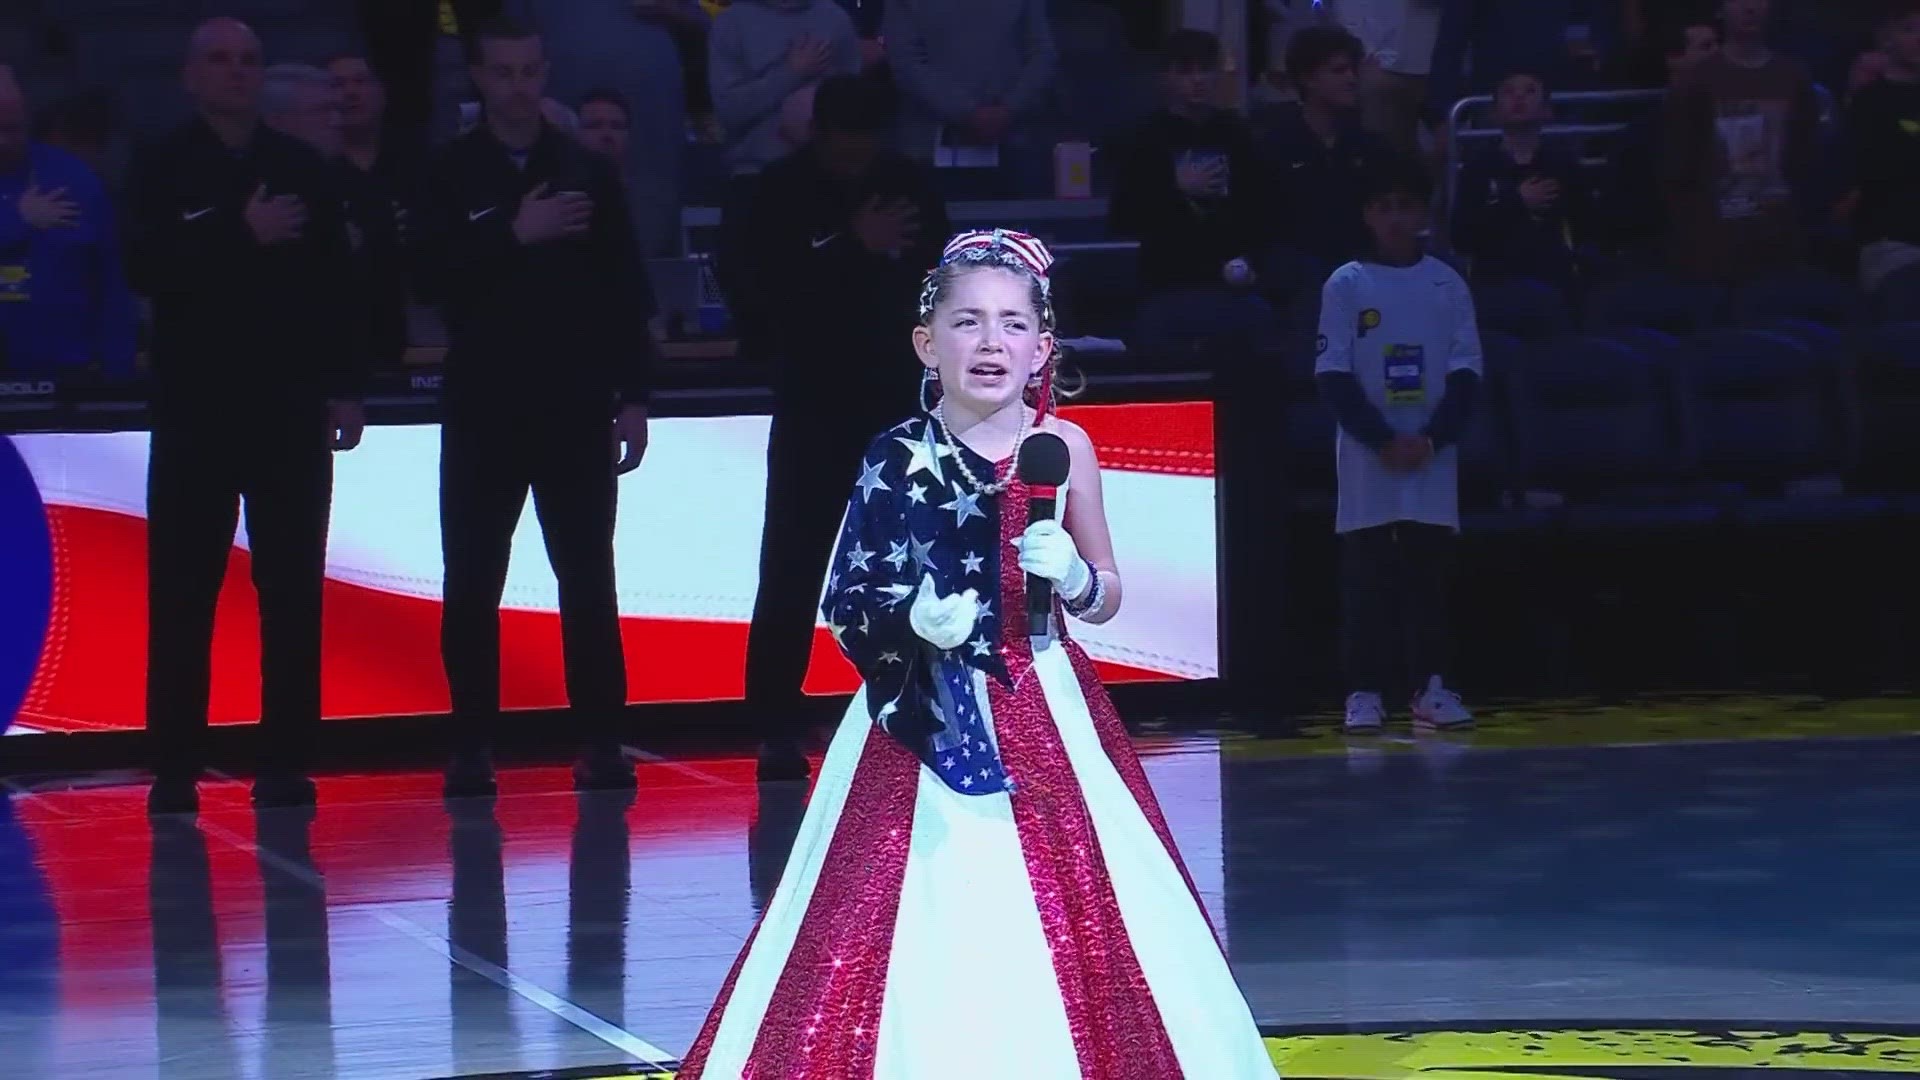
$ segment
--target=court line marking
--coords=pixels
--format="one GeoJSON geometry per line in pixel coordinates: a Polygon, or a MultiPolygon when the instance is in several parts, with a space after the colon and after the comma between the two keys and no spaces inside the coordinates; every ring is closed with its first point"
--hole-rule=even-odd
{"type": "Polygon", "coordinates": [[[732,786],[735,782],[677,760],[671,759],[655,753],[630,746],[622,746],[623,755],[629,760],[662,767],[699,781],[709,786],[732,786]]]}
{"type": "MultiPolygon", "coordinates": [[[[662,1069],[679,1058],[535,983],[466,950],[441,935],[380,905],[363,905],[355,908],[461,967],[633,1057],[646,1067],[662,1069]]],[[[324,894],[324,880],[316,873],[217,824],[201,820],[196,823],[202,832],[230,846],[272,863],[277,869],[324,894]]],[[[232,781],[231,776],[217,778],[232,781]]]]}

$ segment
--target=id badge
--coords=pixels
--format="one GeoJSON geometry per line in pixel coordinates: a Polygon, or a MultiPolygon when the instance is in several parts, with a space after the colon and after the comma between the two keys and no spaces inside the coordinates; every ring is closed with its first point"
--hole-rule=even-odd
{"type": "Polygon", "coordinates": [[[1426,404],[1425,365],[1424,345],[1393,344],[1385,347],[1384,358],[1386,403],[1390,405],[1422,405],[1426,404]]]}

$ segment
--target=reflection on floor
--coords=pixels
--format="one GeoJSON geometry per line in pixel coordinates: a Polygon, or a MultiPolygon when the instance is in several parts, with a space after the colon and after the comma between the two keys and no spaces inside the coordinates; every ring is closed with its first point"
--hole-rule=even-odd
{"type": "MultiPolygon", "coordinates": [[[[1389,1080],[1427,1070],[1635,1078],[1676,1069],[1920,1072],[1920,741],[1883,737],[1920,719],[1912,700],[1839,703],[1708,699],[1506,711],[1469,739],[1344,742],[1319,730],[1286,742],[1149,733],[1140,746],[1207,904],[1221,920],[1235,966],[1287,1075],[1389,1080]]],[[[563,768],[511,770],[496,810],[443,807],[434,774],[328,777],[317,814],[251,811],[240,783],[210,785],[198,823],[147,823],[136,784],[44,785],[0,801],[0,1039],[8,1076],[439,1077],[561,1070],[592,1077],[668,1066],[687,1045],[778,874],[805,803],[800,785],[755,786],[746,757],[644,763],[638,801],[576,800],[563,768]]]]}

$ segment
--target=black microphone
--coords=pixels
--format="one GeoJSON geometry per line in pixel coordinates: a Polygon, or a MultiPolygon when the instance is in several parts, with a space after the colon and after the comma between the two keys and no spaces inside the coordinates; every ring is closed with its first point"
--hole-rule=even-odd
{"type": "MultiPolygon", "coordinates": [[[[1061,437],[1048,433],[1037,433],[1029,436],[1021,445],[1017,462],[1017,476],[1029,489],[1029,524],[1056,518],[1058,488],[1067,482],[1070,470],[1070,451],[1061,437]]],[[[1038,636],[1047,633],[1053,602],[1052,582],[1029,573],[1026,583],[1028,636],[1038,636]]]]}

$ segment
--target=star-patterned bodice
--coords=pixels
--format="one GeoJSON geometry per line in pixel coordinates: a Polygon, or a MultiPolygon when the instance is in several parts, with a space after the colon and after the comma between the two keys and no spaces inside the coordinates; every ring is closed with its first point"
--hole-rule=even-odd
{"type": "Polygon", "coordinates": [[[872,718],[911,748],[954,789],[973,795],[1008,789],[977,701],[971,670],[1007,682],[1008,671],[1001,631],[1006,610],[1001,590],[1002,497],[978,493],[952,459],[962,453],[974,477],[995,477],[1004,466],[990,462],[963,445],[947,446],[931,419],[921,415],[889,429],[870,445],[850,499],[822,610],[835,639],[863,677],[872,718]],[[982,605],[973,635],[957,649],[940,652],[911,631],[907,614],[921,581],[930,575],[941,597],[975,589],[982,605]]]}

